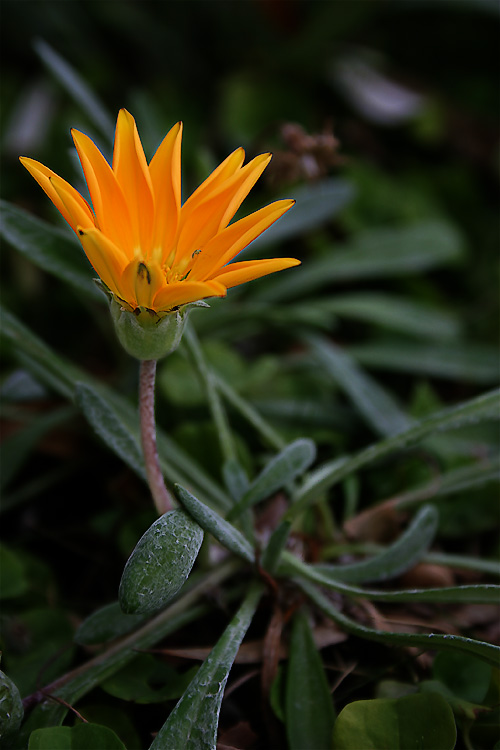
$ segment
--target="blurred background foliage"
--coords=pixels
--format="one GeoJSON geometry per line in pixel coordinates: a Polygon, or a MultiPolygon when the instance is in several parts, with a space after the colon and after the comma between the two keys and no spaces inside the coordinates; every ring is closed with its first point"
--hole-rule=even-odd
{"type": "MultiPolygon", "coordinates": [[[[2,0],[2,197],[50,223],[62,227],[61,218],[17,161],[20,154],[34,157],[83,190],[69,131],[72,126],[89,134],[109,157],[116,113],[123,106],[135,116],[148,158],[175,121],[184,120],[183,189],[186,196],[233,149],[243,144],[248,157],[270,149],[275,155],[265,177],[244,204],[245,213],[281,196],[298,198],[294,211],[250,247],[247,257],[283,255],[301,258],[302,267],[240,288],[192,317],[207,359],[221,377],[268,418],[286,440],[306,435],[316,440],[322,460],[349,453],[443,406],[475,396],[498,382],[498,32],[499,10],[495,0],[373,0],[310,2],[306,0],[182,1],[2,0]]],[[[3,342],[5,526],[19,556],[17,603],[24,601],[39,644],[38,666],[68,637],[66,617],[42,608],[56,604],[78,619],[113,597],[125,558],[154,517],[141,482],[96,440],[73,407],[65,407],[47,384],[19,369],[19,358],[9,340],[3,342]],[[48,631],[58,635],[44,646],[48,631]]],[[[1,303],[55,350],[135,400],[137,366],[120,351],[103,305],[35,265],[28,252],[17,253],[4,243],[1,261],[1,303]]],[[[439,441],[341,486],[338,524],[395,493],[430,482],[435,473],[490,459],[498,452],[498,433],[491,424],[481,424],[439,441]]],[[[202,388],[183,348],[159,367],[158,419],[167,432],[217,482],[221,482],[221,454],[202,388]]],[[[441,538],[448,551],[490,556],[496,552],[496,488],[488,482],[470,494],[465,490],[439,502],[441,538]]],[[[240,460],[251,476],[269,455],[237,413],[230,413],[240,460]]],[[[15,632],[9,635],[21,651],[12,664],[26,692],[33,689],[34,661],[25,662],[15,632]]],[[[65,652],[44,681],[66,669],[73,654],[65,652]]],[[[369,541],[385,542],[385,531],[366,534],[369,541]]],[[[81,252],[69,242],[60,252],[81,252]]],[[[329,528],[338,542],[342,534],[335,525],[329,528]]]]}

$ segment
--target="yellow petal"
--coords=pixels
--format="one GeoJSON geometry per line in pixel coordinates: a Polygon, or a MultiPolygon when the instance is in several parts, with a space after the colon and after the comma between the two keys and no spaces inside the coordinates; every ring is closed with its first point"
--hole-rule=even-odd
{"type": "Polygon", "coordinates": [[[85,200],[71,185],[61,178],[57,176],[54,172],[35,160],[25,157],[20,157],[21,162],[39,184],[75,232],[79,223],[85,226],[95,224],[95,220],[91,210],[88,204],[85,200]],[[59,187],[64,186],[65,194],[71,196],[71,203],[73,207],[77,206],[76,210],[72,212],[60,194],[55,188],[55,184],[51,181],[57,177],[59,187]],[[80,219],[85,216],[84,222],[80,219]]]}
{"type": "Polygon", "coordinates": [[[184,258],[190,258],[195,250],[200,249],[222,229],[226,226],[269,162],[270,156],[265,154],[256,158],[218,186],[216,190],[208,192],[205,198],[200,202],[186,215],[183,206],[181,210],[179,234],[175,259],[175,263],[184,258]]]}
{"type": "Polygon", "coordinates": [[[152,246],[154,257],[160,262],[165,262],[168,255],[173,245],[177,229],[181,199],[181,155],[182,123],[177,123],[169,132],[158,148],[149,165],[155,201],[155,211],[152,246]]]}
{"type": "Polygon", "coordinates": [[[193,264],[190,276],[191,280],[203,280],[213,275],[214,272],[227,264],[242,250],[294,205],[294,200],[281,200],[268,205],[230,225],[210,241],[195,258],[193,264]]]}
{"type": "Polygon", "coordinates": [[[245,155],[244,149],[240,147],[230,154],[206,179],[191,195],[186,201],[183,207],[183,212],[187,218],[193,209],[208,196],[206,195],[215,191],[228,179],[238,171],[243,163],[245,155]]]}
{"type": "Polygon", "coordinates": [[[112,243],[102,232],[95,228],[87,229],[77,226],[77,233],[81,242],[86,255],[91,264],[103,282],[107,285],[110,290],[126,301],[128,301],[124,295],[120,281],[121,281],[122,273],[127,261],[126,257],[122,250],[112,243]]]}
{"type": "Polygon", "coordinates": [[[68,213],[72,220],[70,225],[76,230],[79,225],[85,229],[95,227],[95,219],[87,204],[82,202],[83,200],[79,194],[73,189],[68,190],[71,186],[58,176],[54,175],[48,179],[64,205],[68,213]],[[78,196],[82,200],[79,200],[74,196],[78,196]]]}
{"type": "Polygon", "coordinates": [[[158,263],[150,261],[134,260],[126,266],[122,273],[121,282],[121,286],[123,293],[123,297],[133,308],[140,307],[153,308],[153,299],[158,291],[165,283],[165,277],[158,263]]]}
{"type": "Polygon", "coordinates": [[[159,312],[163,312],[171,309],[177,306],[200,300],[209,297],[217,296],[221,297],[226,295],[226,287],[218,281],[198,282],[182,281],[164,286],[156,295],[153,301],[153,309],[159,312]]]}
{"type": "Polygon", "coordinates": [[[116,128],[113,157],[113,171],[124,195],[129,211],[135,243],[142,251],[143,255],[149,254],[151,247],[154,212],[153,188],[150,174],[134,118],[125,109],[121,109],[119,113],[116,128]]]}
{"type": "Polygon", "coordinates": [[[291,258],[278,258],[273,259],[246,261],[234,263],[227,266],[220,271],[213,275],[213,279],[223,283],[226,288],[230,288],[278,271],[286,269],[300,264],[299,260],[291,258]]]}
{"type": "Polygon", "coordinates": [[[271,159],[271,154],[263,154],[254,158],[246,167],[241,170],[240,177],[236,185],[236,189],[220,221],[219,229],[225,228],[229,223],[235,214],[244,199],[249,193],[268,165],[271,159]]]}
{"type": "Polygon", "coordinates": [[[131,260],[134,255],[134,250],[131,224],[128,209],[120,187],[111,168],[101,153],[89,137],[78,131],[72,129],[72,135],[82,166],[89,190],[99,229],[116,245],[122,248],[131,260]]]}

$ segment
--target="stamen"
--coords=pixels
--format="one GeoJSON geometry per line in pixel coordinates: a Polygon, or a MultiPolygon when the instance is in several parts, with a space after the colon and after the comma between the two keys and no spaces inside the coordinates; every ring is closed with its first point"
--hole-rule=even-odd
{"type": "Polygon", "coordinates": [[[146,264],[142,261],[140,261],[138,265],[137,276],[142,280],[146,279],[148,284],[150,285],[151,283],[151,276],[148,268],[146,264]]]}

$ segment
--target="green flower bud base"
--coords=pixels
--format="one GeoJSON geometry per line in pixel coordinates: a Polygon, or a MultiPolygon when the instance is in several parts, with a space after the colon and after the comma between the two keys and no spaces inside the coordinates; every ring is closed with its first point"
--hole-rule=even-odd
{"type": "Polygon", "coordinates": [[[122,307],[120,303],[112,298],[110,306],[111,314],[120,343],[130,355],[140,360],[159,360],[174,351],[178,346],[181,340],[185,323],[188,315],[188,310],[174,311],[161,317],[151,310],[141,309],[140,313],[128,311],[122,307]]]}

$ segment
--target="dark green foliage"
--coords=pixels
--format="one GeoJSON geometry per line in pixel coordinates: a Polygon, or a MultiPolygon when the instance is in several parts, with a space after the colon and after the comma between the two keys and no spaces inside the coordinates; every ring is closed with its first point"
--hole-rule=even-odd
{"type": "Polygon", "coordinates": [[[2,135],[1,274],[2,543],[0,549],[1,740],[5,747],[55,750],[117,748],[286,748],[486,750],[498,746],[500,689],[497,632],[500,569],[498,541],[499,419],[498,288],[498,6],[488,0],[418,3],[252,2],[13,2],[2,6],[2,135]],[[295,207],[237,258],[300,257],[301,267],[252,282],[192,313],[184,340],[176,353],[159,363],[156,400],[161,468],[181,507],[155,521],[143,466],[137,409],[137,363],[120,351],[103,296],[78,242],[16,159],[21,154],[34,157],[82,190],[69,135],[71,126],[88,132],[109,159],[116,112],[125,105],[136,117],[149,159],[173,122],[184,120],[183,193],[186,197],[231,150],[243,144],[249,157],[273,150],[274,160],[241,209],[243,215],[279,198],[296,198],[295,207]]]}

